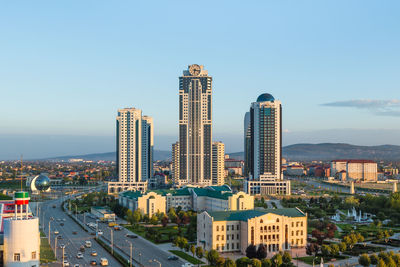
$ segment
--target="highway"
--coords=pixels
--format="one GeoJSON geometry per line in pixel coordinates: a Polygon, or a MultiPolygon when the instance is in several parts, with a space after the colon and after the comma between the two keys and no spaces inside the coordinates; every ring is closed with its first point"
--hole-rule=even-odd
{"type": "MultiPolygon", "coordinates": [[[[172,254],[159,248],[158,246],[143,238],[139,236],[136,238],[132,238],[126,237],[126,234],[130,234],[137,235],[126,229],[122,227],[122,230],[113,231],[111,227],[108,227],[108,224],[99,222],[98,225],[98,230],[102,230],[104,238],[111,242],[111,233],[112,231],[114,245],[124,251],[126,256],[130,256],[130,242],[132,243],[133,249],[133,257],[135,261],[145,266],[158,266],[173,267],[178,267],[182,266],[185,262],[180,259],[176,260],[168,260],[168,257],[172,255],[172,254]],[[158,263],[153,261],[154,259],[160,263],[158,263]]],[[[96,220],[85,215],[85,223],[96,222],[96,220]]],[[[83,221],[83,214],[79,215],[79,220],[83,221]]]]}
{"type": "Polygon", "coordinates": [[[64,251],[67,255],[66,259],[69,263],[71,267],[78,263],[80,267],[86,266],[90,266],[90,260],[96,260],[98,265],[100,264],[100,258],[107,258],[109,262],[109,266],[116,267],[122,266],[119,262],[112,257],[109,253],[94,240],[94,236],[90,235],[78,225],[66,214],[62,211],[61,206],[62,199],[58,199],[56,200],[46,201],[40,205],[40,217],[41,225],[44,226],[44,232],[48,237],[49,229],[49,221],[50,223],[50,227],[51,245],[54,251],[55,244],[57,241],[57,249],[56,251],[58,264],[55,266],[62,266],[62,250],[60,247],[61,243],[65,245],[64,251]],[[86,240],[90,240],[92,243],[92,248],[85,248],[83,259],[78,259],[76,256],[79,250],[80,246],[84,244],[86,240]],[[59,234],[64,238],[55,240],[56,236],[54,233],[55,229],[59,231],[59,234]],[[98,255],[96,256],[91,256],[92,249],[96,251],[98,255]],[[52,205],[56,205],[55,209],[52,205]],[[76,235],[72,233],[76,231],[76,235]],[[61,219],[63,221],[56,221],[61,219]],[[62,222],[64,225],[60,226],[62,222]],[[52,217],[55,220],[51,220],[52,217]]]}

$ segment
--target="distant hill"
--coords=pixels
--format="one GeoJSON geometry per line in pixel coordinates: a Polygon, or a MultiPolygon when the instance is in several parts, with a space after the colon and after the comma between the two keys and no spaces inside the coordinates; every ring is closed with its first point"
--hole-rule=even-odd
{"type": "MultiPolygon", "coordinates": [[[[283,147],[283,156],[289,160],[301,161],[322,160],[326,161],[336,159],[360,159],[383,160],[387,160],[400,161],[400,146],[392,145],[370,146],[360,146],[338,143],[323,143],[319,144],[296,144],[283,147]]],[[[104,153],[82,155],[58,157],[46,159],[47,160],[59,160],[80,159],[96,161],[102,160],[109,161],[115,161],[116,156],[116,152],[110,152],[104,153]]],[[[171,151],[154,150],[154,160],[171,160],[171,151]]],[[[227,153],[232,159],[244,159],[244,152],[236,152],[234,153],[227,153]]]]}

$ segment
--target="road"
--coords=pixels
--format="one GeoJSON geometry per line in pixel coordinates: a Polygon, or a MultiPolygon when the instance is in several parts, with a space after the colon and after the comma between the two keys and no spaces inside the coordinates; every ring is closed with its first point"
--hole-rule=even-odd
{"type": "Polygon", "coordinates": [[[58,266],[62,266],[62,249],[58,248],[61,244],[65,244],[66,246],[64,250],[67,255],[67,259],[71,267],[78,263],[80,267],[86,266],[90,266],[90,261],[94,259],[99,264],[101,258],[107,258],[109,262],[109,266],[116,267],[122,266],[119,262],[112,257],[108,252],[95,241],[93,236],[90,235],[79,226],[67,215],[62,211],[61,206],[62,199],[56,199],[58,200],[53,200],[42,203],[40,207],[41,212],[40,216],[41,224],[44,228],[44,232],[48,237],[49,229],[49,220],[50,222],[50,227],[51,245],[54,250],[56,236],[53,231],[58,230],[60,235],[64,238],[57,240],[57,250],[56,250],[58,266]],[[90,240],[92,243],[92,248],[86,248],[82,259],[77,259],[76,256],[81,245],[83,245],[86,240],[90,240]],[[98,253],[98,256],[91,256],[90,254],[93,249],[98,253]],[[58,221],[57,219],[61,219],[65,221],[58,221]],[[49,219],[53,216],[54,220],[49,219]],[[73,234],[74,230],[78,233],[73,234]],[[52,207],[56,204],[56,208],[52,207]],[[64,226],[60,226],[62,222],[64,226]]]}
{"type": "MultiPolygon", "coordinates": [[[[155,262],[148,262],[155,259],[161,263],[161,266],[170,267],[178,267],[182,266],[185,262],[180,259],[172,261],[168,260],[168,257],[172,255],[172,254],[159,248],[158,246],[143,238],[139,236],[136,238],[130,238],[126,237],[126,234],[132,234],[137,235],[129,231],[123,227],[122,230],[115,231],[110,228],[107,223],[98,222],[98,230],[103,230],[103,237],[111,242],[111,231],[113,236],[113,243],[124,252],[128,257],[130,254],[130,241],[133,246],[133,257],[135,261],[146,266],[159,266],[159,264],[155,262]]],[[[96,222],[96,220],[85,215],[85,223],[96,222]]],[[[79,219],[83,222],[83,215],[79,215],[79,219]]]]}

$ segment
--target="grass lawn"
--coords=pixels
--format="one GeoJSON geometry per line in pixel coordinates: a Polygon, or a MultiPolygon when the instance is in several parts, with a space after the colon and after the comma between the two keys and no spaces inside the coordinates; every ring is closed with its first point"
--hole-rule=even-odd
{"type": "MultiPolygon", "coordinates": [[[[178,226],[168,226],[164,227],[160,226],[150,227],[152,228],[161,234],[158,240],[153,236],[148,235],[146,229],[147,228],[142,225],[137,225],[134,229],[133,227],[129,225],[125,225],[125,228],[147,239],[152,242],[157,244],[164,243],[172,242],[178,234],[178,226]]],[[[182,233],[183,235],[187,232],[187,227],[182,225],[181,230],[182,228],[182,233]]]]}
{"type": "Polygon", "coordinates": [[[369,254],[373,252],[377,253],[385,250],[387,249],[384,247],[379,247],[367,245],[365,246],[361,244],[356,244],[353,248],[352,250],[348,250],[343,253],[345,254],[353,256],[358,256],[365,253],[369,254]]]}
{"type": "MultiPolygon", "coordinates": [[[[312,265],[314,259],[314,264],[320,264],[321,262],[321,255],[317,255],[317,257],[312,256],[308,256],[296,258],[294,258],[300,261],[304,262],[310,265],[312,265]]],[[[340,260],[346,259],[351,257],[347,256],[339,255],[340,256],[332,257],[323,257],[325,264],[333,259],[340,260]]]]}
{"type": "Polygon", "coordinates": [[[187,261],[193,264],[203,264],[205,263],[192,256],[182,251],[178,250],[170,250],[170,252],[187,261]]]}
{"type": "Polygon", "coordinates": [[[52,249],[49,245],[48,243],[48,239],[43,237],[41,238],[40,247],[40,262],[43,263],[47,263],[56,261],[53,250],[52,249]]]}

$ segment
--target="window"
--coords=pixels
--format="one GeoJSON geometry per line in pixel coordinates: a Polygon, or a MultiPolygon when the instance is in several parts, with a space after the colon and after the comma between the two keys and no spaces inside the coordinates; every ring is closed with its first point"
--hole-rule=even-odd
{"type": "Polygon", "coordinates": [[[227,245],[227,250],[229,250],[229,242],[227,245]]]}
{"type": "Polygon", "coordinates": [[[221,235],[221,240],[224,240],[224,235],[221,235]]]}
{"type": "Polygon", "coordinates": [[[301,227],[303,227],[303,222],[301,222],[301,227]]]}
{"type": "Polygon", "coordinates": [[[234,240],[234,234],[232,234],[232,240],[234,240]]]}
{"type": "Polygon", "coordinates": [[[15,261],[19,262],[20,260],[20,253],[14,253],[14,261],[15,261]]]}
{"type": "Polygon", "coordinates": [[[294,222],[292,222],[292,227],[294,227],[294,222]]]}
{"type": "Polygon", "coordinates": [[[219,226],[216,226],[216,231],[219,231],[219,226]]]}
{"type": "Polygon", "coordinates": [[[216,238],[217,241],[219,241],[219,235],[217,235],[216,238]]]}
{"type": "Polygon", "coordinates": [[[227,227],[227,231],[229,231],[229,224],[227,227]]]}
{"type": "Polygon", "coordinates": [[[229,240],[229,236],[228,234],[226,240],[229,240]]]}
{"type": "Polygon", "coordinates": [[[278,219],[277,217],[276,222],[279,222],[279,218],[278,219]]]}
{"type": "Polygon", "coordinates": [[[221,226],[221,231],[224,231],[224,226],[221,226]]]}
{"type": "Polygon", "coordinates": [[[239,249],[239,243],[237,243],[237,249],[239,249]]]}
{"type": "Polygon", "coordinates": [[[237,225],[237,230],[239,230],[239,225],[237,225]]]}
{"type": "Polygon", "coordinates": [[[32,259],[36,259],[36,251],[33,251],[31,254],[32,259]]]}

